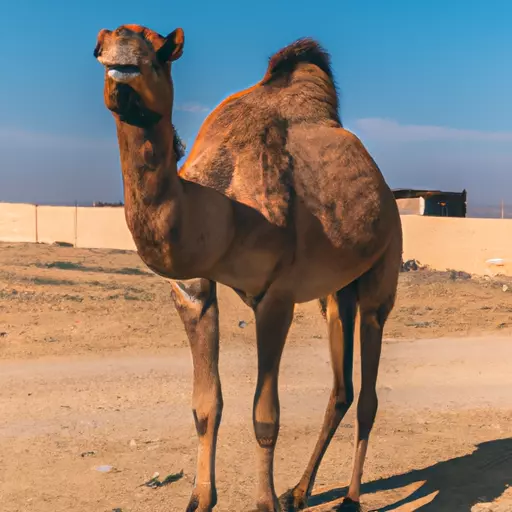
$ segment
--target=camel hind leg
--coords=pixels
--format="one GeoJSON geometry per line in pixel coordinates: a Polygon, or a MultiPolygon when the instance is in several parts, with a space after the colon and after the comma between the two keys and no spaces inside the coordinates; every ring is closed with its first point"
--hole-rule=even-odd
{"type": "Polygon", "coordinates": [[[354,282],[338,292],[320,300],[321,312],[327,321],[330,350],[333,373],[333,386],[326,410],[322,428],[313,453],[305,471],[298,485],[281,497],[281,503],[284,511],[293,511],[305,508],[313,487],[321,461],[341,421],[352,404],[354,395],[352,373],[353,359],[354,330],[357,305],[357,283],[354,282]]]}
{"type": "Polygon", "coordinates": [[[395,299],[401,255],[401,244],[398,239],[392,241],[387,251],[372,269],[335,295],[320,299],[320,309],[328,324],[331,359],[334,376],[334,384],[326,411],[322,428],[312,456],[298,485],[281,497],[281,503],[284,511],[291,512],[304,509],[313,488],[316,475],[322,459],[337,428],[352,403],[353,397],[352,371],[355,318],[358,304],[361,318],[360,334],[361,346],[362,385],[358,403],[355,453],[352,477],[348,493],[340,510],[358,510],[363,467],[367,449],[369,436],[372,429],[377,409],[376,383],[380,358],[383,328],[387,318],[393,307],[395,299]]]}
{"type": "Polygon", "coordinates": [[[402,250],[401,239],[393,239],[385,254],[374,267],[358,279],[358,296],[360,316],[361,387],[357,409],[357,420],[355,442],[355,449],[352,475],[347,495],[339,510],[359,509],[360,490],[364,464],[370,436],[376,416],[378,405],[376,389],[381,350],[384,325],[394,305],[396,294],[402,250]]]}

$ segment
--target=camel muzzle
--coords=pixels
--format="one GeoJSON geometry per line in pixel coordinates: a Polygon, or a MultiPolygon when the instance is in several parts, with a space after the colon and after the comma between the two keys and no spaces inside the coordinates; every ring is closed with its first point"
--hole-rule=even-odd
{"type": "Polygon", "coordinates": [[[141,72],[139,67],[134,65],[112,65],[107,67],[107,73],[110,78],[119,83],[128,83],[140,76],[141,72]]]}

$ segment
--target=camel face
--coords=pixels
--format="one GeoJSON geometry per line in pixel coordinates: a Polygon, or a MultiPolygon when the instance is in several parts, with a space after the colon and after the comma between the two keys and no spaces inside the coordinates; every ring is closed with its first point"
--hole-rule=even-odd
{"type": "Polygon", "coordinates": [[[104,97],[107,108],[119,116],[123,120],[137,125],[144,119],[166,116],[171,114],[173,98],[173,86],[170,74],[170,63],[180,57],[183,51],[184,37],[182,29],[177,29],[166,37],[146,28],[136,25],[123,25],[113,31],[104,29],[99,32],[94,55],[105,68],[105,78],[104,97]]]}

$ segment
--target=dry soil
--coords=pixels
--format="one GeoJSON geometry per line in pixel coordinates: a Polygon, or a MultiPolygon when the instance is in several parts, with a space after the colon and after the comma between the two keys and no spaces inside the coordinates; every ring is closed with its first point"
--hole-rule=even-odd
{"type": "MultiPolygon", "coordinates": [[[[128,252],[78,249],[26,244],[0,244],[0,511],[5,512],[109,512],[118,508],[125,512],[184,511],[194,476],[196,439],[190,407],[191,365],[185,334],[170,301],[168,284],[148,271],[135,254],[128,252]],[[157,471],[162,477],[183,471],[182,479],[154,490],[141,485],[157,471]],[[113,467],[109,472],[97,471],[103,466],[113,467]]],[[[512,371],[512,282],[471,278],[453,271],[440,273],[424,270],[401,274],[397,305],[387,325],[379,382],[380,409],[368,451],[363,502],[367,510],[512,511],[512,371]]],[[[221,368],[225,406],[218,451],[219,512],[239,512],[254,507],[255,480],[251,406],[255,380],[254,324],[250,310],[229,290],[221,287],[221,368]]],[[[300,304],[283,358],[280,385],[282,424],[276,457],[276,487],[280,493],[296,483],[316,441],[331,383],[325,326],[316,303],[300,304]]],[[[310,510],[327,511],[339,503],[350,475],[354,411],[350,411],[337,433],[322,464],[310,510]]],[[[356,352],[356,384],[359,376],[356,352]]]]}

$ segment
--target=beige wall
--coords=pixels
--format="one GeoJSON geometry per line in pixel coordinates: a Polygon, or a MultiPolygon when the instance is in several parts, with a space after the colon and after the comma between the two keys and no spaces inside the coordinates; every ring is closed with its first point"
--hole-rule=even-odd
{"type": "MultiPolygon", "coordinates": [[[[512,219],[481,219],[428,217],[416,215],[402,215],[402,221],[404,236],[404,260],[414,259],[435,269],[444,270],[448,268],[477,274],[500,273],[512,275],[512,219]],[[490,265],[485,261],[492,258],[501,258],[505,260],[503,266],[490,265]]],[[[106,207],[96,208],[79,207],[76,212],[76,246],[86,248],[103,248],[135,250],[135,246],[125,221],[123,208],[106,207]]],[[[35,205],[0,203],[0,241],[23,242],[36,242],[35,205]]],[[[52,243],[58,240],[75,244],[75,207],[43,207],[37,208],[39,242],[52,243]]]]}
{"type": "Polygon", "coordinates": [[[83,207],[78,208],[77,223],[77,246],[84,248],[107,248],[112,249],[135,250],[135,245],[126,224],[124,213],[124,209],[120,207],[83,207]]]}
{"type": "Polygon", "coordinates": [[[11,242],[35,242],[36,236],[36,227],[35,206],[28,204],[0,203],[0,241],[11,242]]]}
{"type": "Polygon", "coordinates": [[[512,275],[512,219],[484,219],[414,216],[403,215],[402,222],[404,237],[404,259],[415,259],[436,269],[443,270],[447,268],[464,271],[480,275],[499,272],[508,275],[512,275]],[[505,260],[505,264],[499,267],[486,263],[487,259],[500,258],[505,260]]]}
{"type": "Polygon", "coordinates": [[[38,235],[38,242],[46,243],[50,244],[56,241],[75,244],[75,207],[70,207],[37,206],[38,235]]]}

